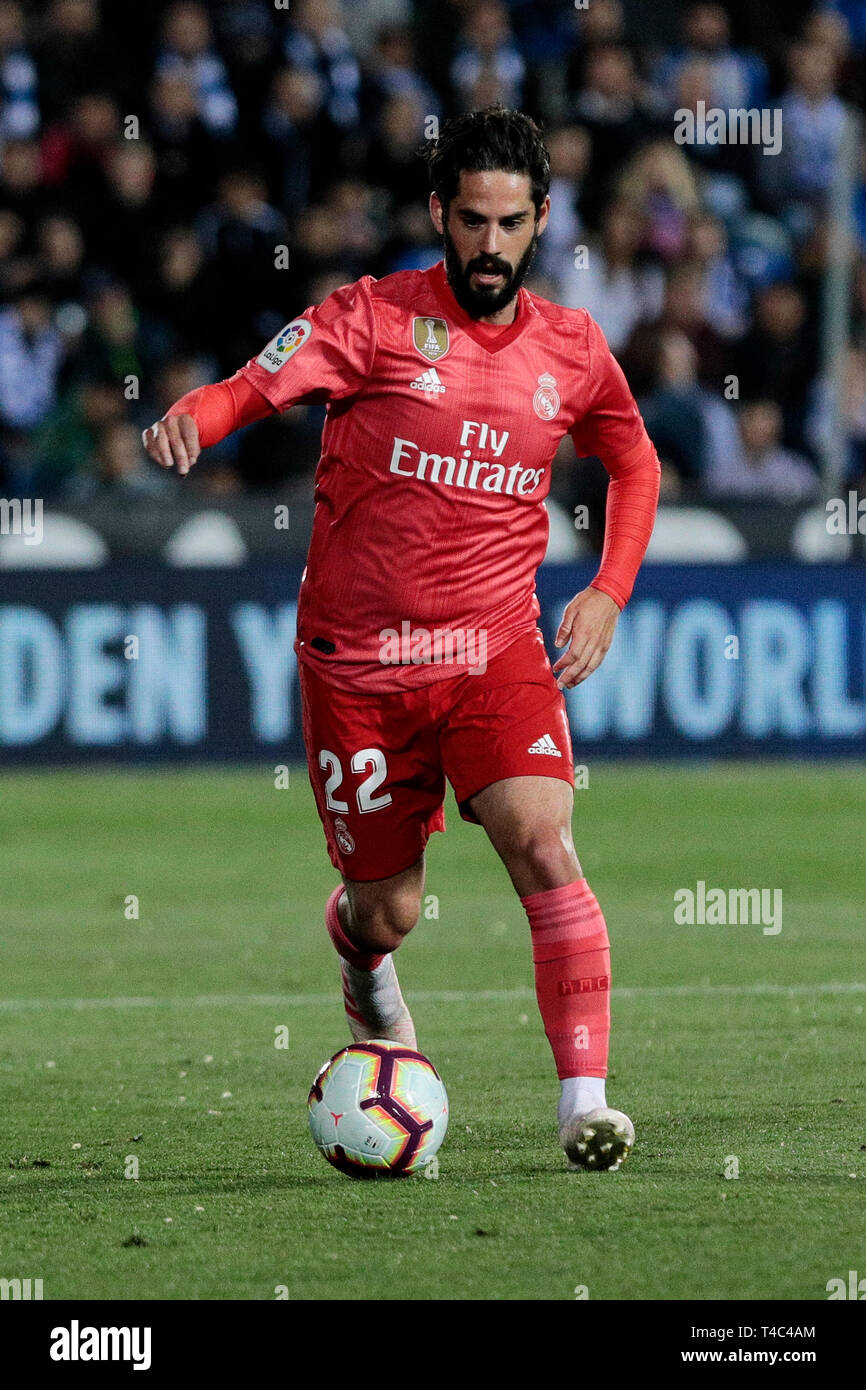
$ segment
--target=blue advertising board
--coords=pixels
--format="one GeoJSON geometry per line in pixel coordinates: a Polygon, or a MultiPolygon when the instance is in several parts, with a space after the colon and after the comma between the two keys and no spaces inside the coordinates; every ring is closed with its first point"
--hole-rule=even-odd
{"type": "MultiPolygon", "coordinates": [[[[302,757],[294,636],[299,567],[270,564],[227,570],[186,571],[136,565],[94,571],[5,574],[0,595],[0,760],[7,764],[126,761],[295,760],[302,757]]],[[[781,563],[728,566],[646,565],[602,668],[567,697],[578,763],[590,756],[865,756],[866,752],[866,569],[849,566],[799,566],[781,563]]],[[[543,627],[550,654],[564,604],[592,578],[592,565],[544,566],[537,577],[543,627]]]]}

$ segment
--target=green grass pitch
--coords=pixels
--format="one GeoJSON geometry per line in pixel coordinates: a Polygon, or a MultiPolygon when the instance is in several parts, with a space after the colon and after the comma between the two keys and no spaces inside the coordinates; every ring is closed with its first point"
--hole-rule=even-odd
{"type": "Polygon", "coordinates": [[[42,1278],[45,1298],[138,1299],[350,1299],[572,1300],[584,1286],[590,1299],[826,1299],[826,1281],[863,1267],[866,1165],[862,1036],[866,1001],[862,913],[866,779],[858,766],[619,766],[597,763],[575,802],[575,837],[583,866],[608,916],[614,952],[611,1100],[635,1119],[638,1144],[620,1174],[569,1174],[555,1139],[557,1083],[534,1001],[528,930],[520,905],[481,830],[463,824],[449,802],[449,832],[430,845],[427,891],[438,899],[397,958],[421,1043],[444,1076],[453,1109],[437,1178],[361,1184],[335,1173],[314,1150],[307,1131],[305,1095],[318,1065],[347,1040],[334,957],[322,924],[322,903],[334,881],[303,769],[277,791],[272,770],[7,774],[0,806],[0,1095],[0,1278],[42,1278]],[[770,937],[757,926],[676,926],[673,893],[702,879],[710,886],[783,889],[783,931],[770,937]],[[124,915],[130,894],[139,901],[138,920],[124,915]],[[278,1028],[288,1028],[288,1048],[274,1047],[278,1028]]]}

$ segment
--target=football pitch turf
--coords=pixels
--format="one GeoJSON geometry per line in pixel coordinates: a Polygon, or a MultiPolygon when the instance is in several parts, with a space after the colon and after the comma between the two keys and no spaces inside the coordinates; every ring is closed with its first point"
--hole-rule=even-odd
{"type": "Polygon", "coordinates": [[[638,1144],[619,1174],[569,1174],[555,1136],[556,1077],[534,1000],[528,927],[519,902],[482,831],[462,823],[449,799],[447,836],[434,836],[429,853],[426,914],[397,959],[420,1039],[448,1086],[452,1114],[437,1177],[359,1184],[329,1168],[307,1132],[306,1093],[319,1064],[347,1041],[335,959],[322,923],[323,900],[335,882],[303,769],[277,791],[272,769],[7,774],[0,809],[2,892],[0,1019],[0,1277],[42,1279],[45,1299],[353,1299],[569,1300],[640,1299],[827,1299],[827,1280],[866,1270],[866,1146],[863,1045],[866,974],[863,945],[865,779],[858,765],[639,766],[592,763],[589,788],[576,793],[575,839],[584,869],[606,912],[613,944],[613,1032],[609,1100],[634,1118],[638,1144]],[[673,894],[702,880],[709,887],[782,889],[782,930],[773,936],[757,925],[676,925],[673,894]]]}

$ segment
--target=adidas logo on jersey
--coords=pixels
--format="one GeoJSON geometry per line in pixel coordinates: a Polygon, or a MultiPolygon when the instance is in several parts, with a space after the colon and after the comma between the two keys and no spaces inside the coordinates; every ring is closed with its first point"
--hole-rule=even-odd
{"type": "Polygon", "coordinates": [[[425,371],[410,384],[412,388],[426,393],[437,394],[445,394],[446,388],[442,383],[435,367],[425,371]]]}
{"type": "Polygon", "coordinates": [[[562,754],[549,734],[545,734],[540,738],[528,749],[528,753],[533,754],[539,754],[558,757],[562,757],[562,754]]]}

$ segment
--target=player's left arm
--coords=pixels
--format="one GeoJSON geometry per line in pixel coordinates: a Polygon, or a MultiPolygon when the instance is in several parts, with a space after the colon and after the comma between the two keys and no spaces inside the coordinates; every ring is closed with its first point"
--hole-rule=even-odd
{"type": "Polygon", "coordinates": [[[561,689],[569,689],[581,683],[599,667],[612,643],[619,615],[630,597],[651,536],[657,511],[660,481],[660,464],[624,375],[609,350],[599,327],[589,320],[590,371],[595,379],[590,409],[571,432],[579,454],[600,456],[610,476],[606,512],[605,539],[600,569],[588,588],[576,595],[566,607],[556,638],[556,647],[565,649],[553,668],[561,689]]]}

